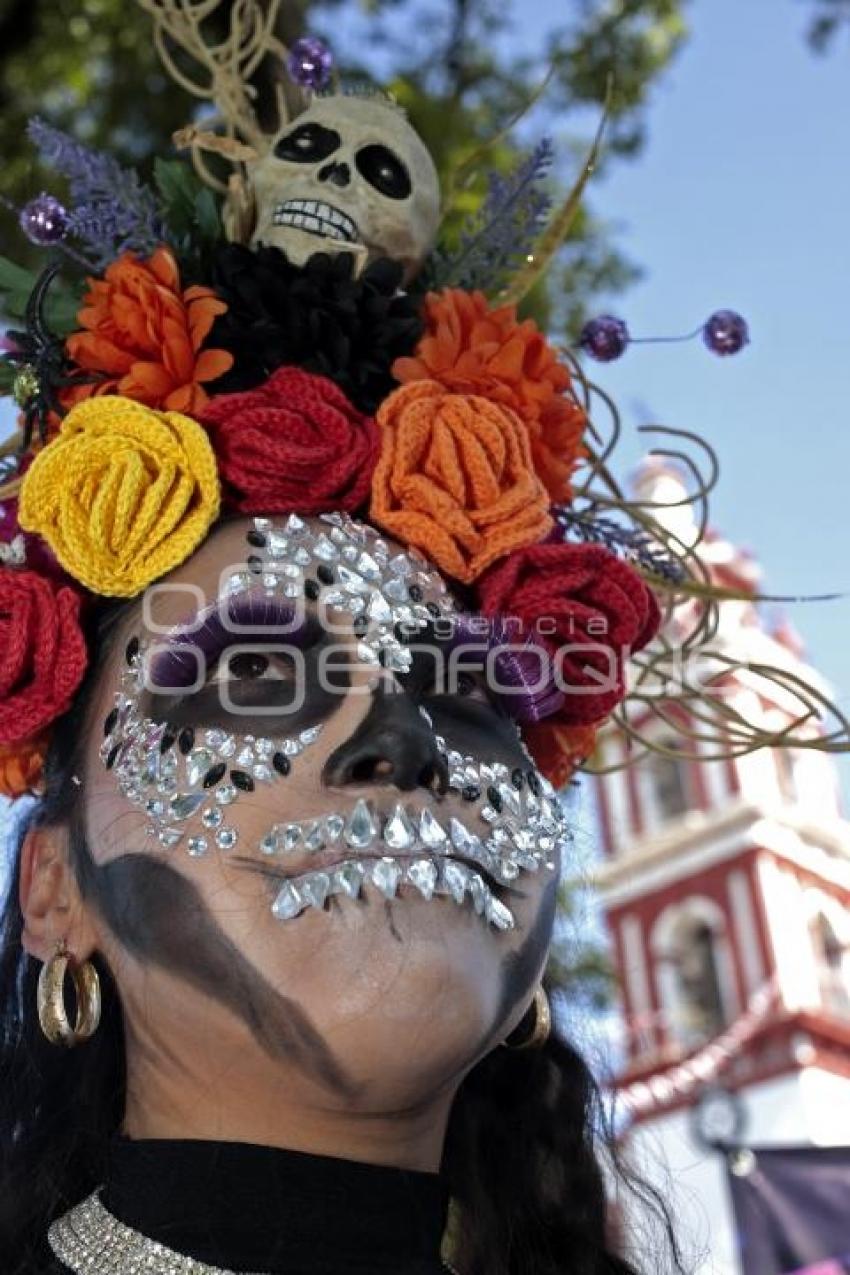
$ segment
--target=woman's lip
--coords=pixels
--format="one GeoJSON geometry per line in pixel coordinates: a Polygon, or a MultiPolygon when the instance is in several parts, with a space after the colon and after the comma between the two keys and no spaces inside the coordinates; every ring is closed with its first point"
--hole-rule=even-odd
{"type": "Polygon", "coordinates": [[[319,852],[303,860],[297,861],[285,870],[264,859],[258,859],[251,856],[230,856],[230,861],[235,862],[281,881],[292,880],[313,872],[328,871],[352,860],[363,862],[372,862],[385,858],[392,858],[402,863],[413,862],[430,857],[440,861],[450,861],[461,864],[480,875],[490,890],[500,898],[510,895],[524,898],[524,893],[505,883],[497,880],[481,863],[454,853],[436,855],[422,848],[412,853],[391,852],[381,853],[352,850],[348,847],[341,846],[336,853],[323,855],[319,852]]]}

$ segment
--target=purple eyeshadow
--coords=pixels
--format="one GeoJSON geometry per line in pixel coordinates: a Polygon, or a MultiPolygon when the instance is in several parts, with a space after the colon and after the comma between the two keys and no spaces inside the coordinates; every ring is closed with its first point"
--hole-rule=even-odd
{"type": "Polygon", "coordinates": [[[204,680],[210,668],[228,647],[252,645],[269,646],[279,642],[302,645],[311,622],[302,614],[298,622],[294,623],[296,613],[293,605],[281,599],[258,593],[246,593],[222,600],[210,611],[200,615],[192,622],[161,641],[149,667],[149,681],[155,688],[178,690],[196,685],[199,679],[204,680]]]}
{"type": "Polygon", "coordinates": [[[498,654],[495,661],[498,684],[492,691],[508,715],[518,722],[530,724],[537,723],[557,711],[564,703],[564,695],[557,685],[553,671],[547,675],[546,671],[551,663],[551,655],[543,643],[535,643],[533,638],[519,639],[508,623],[496,618],[463,613],[454,617],[453,633],[447,644],[451,650],[463,644],[484,644],[490,651],[503,645],[511,648],[498,654]]]}

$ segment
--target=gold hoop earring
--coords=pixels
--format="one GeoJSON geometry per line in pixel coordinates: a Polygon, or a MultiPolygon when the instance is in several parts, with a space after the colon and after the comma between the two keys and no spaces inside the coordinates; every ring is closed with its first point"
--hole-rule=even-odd
{"type": "Polygon", "coordinates": [[[551,1007],[542,983],[536,989],[530,1009],[534,1011],[534,1023],[531,1033],[526,1037],[515,1042],[513,1038],[517,1032],[512,1033],[500,1044],[513,1051],[519,1051],[529,1049],[538,1049],[543,1047],[551,1034],[552,1022],[551,1007]]]}
{"type": "Polygon", "coordinates": [[[64,942],[60,942],[54,955],[43,966],[39,976],[37,997],[39,1021],[43,1033],[52,1044],[63,1044],[70,1048],[91,1037],[99,1024],[101,1011],[100,983],[96,968],[89,960],[78,965],[64,942]],[[72,1027],[67,1016],[64,1001],[64,983],[66,972],[70,974],[74,985],[77,1003],[75,1023],[72,1027]]]}

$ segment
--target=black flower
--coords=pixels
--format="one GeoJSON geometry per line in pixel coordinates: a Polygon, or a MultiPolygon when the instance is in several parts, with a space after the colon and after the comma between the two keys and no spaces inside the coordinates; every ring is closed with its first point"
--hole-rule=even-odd
{"type": "Polygon", "coordinates": [[[249,389],[263,382],[280,366],[290,365],[325,376],[340,386],[359,410],[371,414],[397,385],[390,368],[398,357],[411,354],[423,331],[420,300],[398,292],[404,267],[386,258],[372,262],[358,278],[353,278],[354,258],[349,254],[315,254],[303,268],[291,264],[283,251],[269,246],[253,250],[233,243],[216,249],[209,282],[228,306],[228,312],[216,321],[211,339],[214,347],[229,350],[234,356],[234,368],[214,384],[216,394],[249,389]]]}

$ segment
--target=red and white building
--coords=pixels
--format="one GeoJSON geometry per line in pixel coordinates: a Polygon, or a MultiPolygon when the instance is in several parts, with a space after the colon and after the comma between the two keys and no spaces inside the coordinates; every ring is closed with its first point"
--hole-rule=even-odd
{"type": "MultiPolygon", "coordinates": [[[[645,1174],[663,1186],[692,1255],[703,1254],[700,1275],[739,1273],[722,1156],[700,1148],[692,1133],[694,1105],[705,1085],[719,1085],[738,1094],[746,1120],[745,1141],[753,1145],[784,1144],[850,1145],[850,823],[842,816],[835,764],[827,754],[813,750],[763,749],[732,760],[711,760],[711,747],[699,745],[699,760],[687,757],[664,723],[657,720],[648,727],[670,750],[595,780],[604,856],[598,879],[621,987],[626,1060],[617,1084],[632,1121],[627,1143],[645,1174]]],[[[724,603],[722,626],[714,645],[742,666],[729,673],[725,702],[767,730],[782,730],[799,711],[799,704],[784,689],[770,690],[745,665],[770,664],[818,684],[818,675],[804,663],[798,638],[785,626],[768,632],[755,605],[724,603]]],[[[759,571],[751,558],[716,535],[708,535],[699,551],[717,581],[738,588],[757,588],[759,571]]],[[[647,468],[639,479],[643,494],[667,502],[682,494],[681,477],[665,468],[647,468]]],[[[601,743],[606,765],[624,760],[625,738],[611,729],[601,743]]],[[[690,535],[680,508],[676,534],[690,535]]]]}

